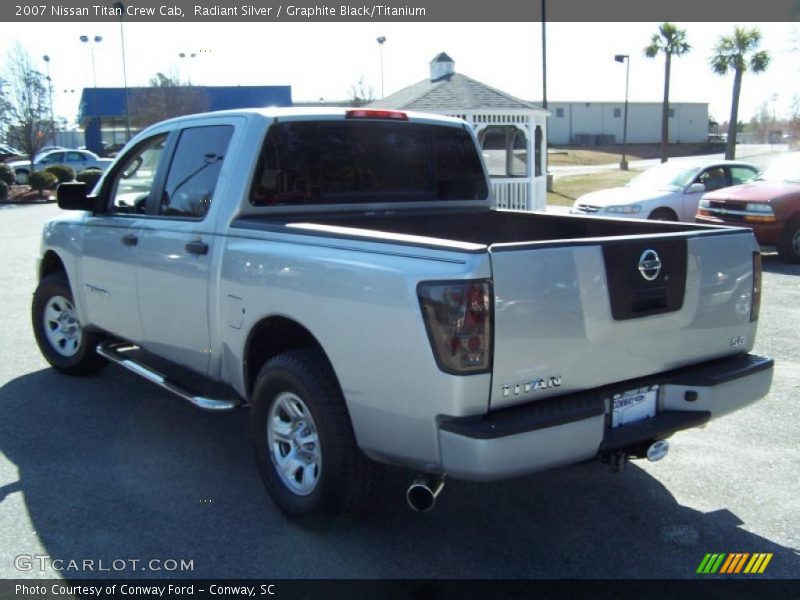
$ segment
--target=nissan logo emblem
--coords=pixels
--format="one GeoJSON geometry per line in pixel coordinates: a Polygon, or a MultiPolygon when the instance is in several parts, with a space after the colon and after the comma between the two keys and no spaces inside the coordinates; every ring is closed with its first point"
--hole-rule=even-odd
{"type": "Polygon", "coordinates": [[[647,249],[641,255],[638,264],[638,269],[643,278],[648,281],[654,281],[660,274],[662,263],[659,256],[655,250],[647,249]]]}

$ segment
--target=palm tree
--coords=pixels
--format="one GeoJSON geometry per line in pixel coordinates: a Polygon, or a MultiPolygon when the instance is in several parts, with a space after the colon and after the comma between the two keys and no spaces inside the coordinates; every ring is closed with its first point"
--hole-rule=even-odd
{"type": "Polygon", "coordinates": [[[662,113],[661,144],[661,163],[666,162],[668,158],[669,88],[672,56],[681,56],[687,53],[692,48],[686,39],[686,31],[671,23],[665,22],[659,26],[659,31],[652,36],[650,44],[644,50],[644,54],[652,59],[662,52],[665,56],[665,77],[662,113]]]}
{"type": "Polygon", "coordinates": [[[738,107],[743,76],[744,72],[760,73],[766,70],[770,60],[768,52],[764,50],[757,50],[761,42],[761,32],[755,28],[749,29],[736,26],[733,35],[729,36],[724,35],[719,38],[710,61],[711,69],[719,75],[726,75],[730,70],[734,70],[734,78],[732,100],[725,157],[729,159],[735,158],[736,130],[738,119],[738,107]]]}

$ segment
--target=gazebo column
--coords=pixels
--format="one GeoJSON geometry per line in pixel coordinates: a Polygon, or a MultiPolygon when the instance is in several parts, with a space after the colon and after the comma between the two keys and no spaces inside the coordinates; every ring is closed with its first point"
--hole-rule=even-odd
{"type": "Polygon", "coordinates": [[[533,118],[529,116],[528,118],[526,135],[527,139],[527,154],[526,159],[527,187],[526,210],[533,210],[534,206],[535,190],[535,175],[536,171],[534,167],[534,163],[536,154],[535,141],[535,124],[533,118]]]}
{"type": "Polygon", "coordinates": [[[516,131],[515,127],[505,126],[504,128],[506,145],[505,176],[511,176],[513,172],[513,156],[514,142],[516,131]]]}

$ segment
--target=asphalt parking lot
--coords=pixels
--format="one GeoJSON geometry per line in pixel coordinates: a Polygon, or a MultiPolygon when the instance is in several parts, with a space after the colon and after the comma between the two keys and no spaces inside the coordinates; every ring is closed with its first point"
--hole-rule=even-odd
{"type": "Polygon", "coordinates": [[[587,577],[596,578],[695,578],[698,565],[708,552],[767,552],[775,554],[763,577],[788,578],[800,574],[800,444],[800,266],[785,266],[773,256],[765,257],[764,296],[756,351],[776,358],[775,382],[769,396],[753,406],[699,429],[674,435],[669,456],[660,463],[633,462],[622,474],[614,474],[597,462],[490,485],[449,481],[434,512],[418,515],[406,507],[403,495],[411,474],[392,470],[380,509],[365,521],[334,520],[305,530],[286,521],[271,504],[258,478],[246,433],[246,413],[205,414],[113,365],[93,378],[69,378],[49,369],[36,348],[29,322],[29,303],[35,283],[34,264],[42,222],[60,211],[53,205],[41,206],[0,206],[0,276],[2,300],[0,331],[0,577],[220,577],[507,578],[587,577]],[[19,570],[19,555],[45,555],[65,561],[164,560],[193,560],[192,571],[172,572],[132,569],[106,572],[41,570],[35,560],[30,570],[19,570]]]}

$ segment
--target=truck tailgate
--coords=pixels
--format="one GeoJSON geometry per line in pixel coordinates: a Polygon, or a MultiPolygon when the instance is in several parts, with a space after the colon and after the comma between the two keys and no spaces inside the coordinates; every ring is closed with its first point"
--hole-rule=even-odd
{"type": "Polygon", "coordinates": [[[495,297],[495,344],[491,405],[494,409],[628,380],[752,349],[755,327],[750,318],[753,284],[753,255],[756,247],[751,233],[737,230],[712,231],[522,244],[497,244],[490,247],[495,297]]]}

